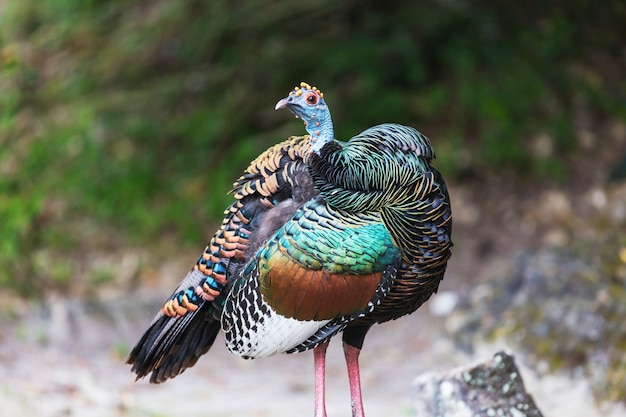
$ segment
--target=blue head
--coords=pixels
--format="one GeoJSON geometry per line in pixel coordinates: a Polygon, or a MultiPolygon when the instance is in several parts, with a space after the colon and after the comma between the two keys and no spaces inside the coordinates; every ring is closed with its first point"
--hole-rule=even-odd
{"type": "Polygon", "coordinates": [[[280,100],[276,105],[275,109],[287,108],[298,117],[303,120],[305,127],[311,138],[312,147],[312,151],[318,153],[325,143],[334,140],[334,135],[332,122],[329,110],[324,100],[322,92],[306,83],[302,82],[299,87],[295,87],[286,98],[280,100]]]}

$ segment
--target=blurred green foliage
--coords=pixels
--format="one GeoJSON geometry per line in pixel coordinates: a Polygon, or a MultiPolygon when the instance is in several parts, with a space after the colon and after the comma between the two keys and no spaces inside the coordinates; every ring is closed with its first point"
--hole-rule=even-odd
{"type": "Polygon", "coordinates": [[[347,138],[374,124],[392,121],[414,125],[433,139],[439,157],[438,164],[450,178],[487,169],[504,169],[532,175],[562,176],[562,156],[577,149],[576,132],[580,113],[597,118],[626,116],[624,105],[623,50],[625,7],[622,1],[607,1],[600,7],[587,1],[517,2],[436,0],[395,2],[314,0],[306,2],[259,0],[244,1],[157,0],[5,0],[0,7],[0,284],[31,294],[48,285],[68,289],[73,276],[81,273],[81,258],[96,250],[149,242],[157,238],[196,244],[204,240],[229,200],[225,194],[246,163],[272,143],[305,131],[284,113],[275,113],[272,105],[301,80],[314,83],[327,93],[339,137],[347,138]],[[549,154],[534,155],[528,138],[547,134],[553,145],[549,154]]]}

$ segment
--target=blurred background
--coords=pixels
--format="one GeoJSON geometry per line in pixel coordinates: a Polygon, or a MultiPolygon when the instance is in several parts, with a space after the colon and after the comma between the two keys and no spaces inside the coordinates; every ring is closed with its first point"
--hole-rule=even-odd
{"type": "MultiPolygon", "coordinates": [[[[626,186],[626,2],[610,0],[599,5],[585,0],[539,2],[428,0],[369,1],[81,0],[0,0],[0,322],[0,367],[9,377],[0,391],[0,408],[16,415],[199,415],[288,415],[312,412],[312,375],[287,378],[274,370],[309,364],[310,357],[285,356],[251,364],[226,355],[220,341],[199,367],[160,388],[134,382],[122,361],[164,299],[184,275],[220,221],[231,184],[253,158],[269,146],[305,130],[287,112],[274,112],[274,104],[302,80],[321,88],[331,109],[338,137],[346,139],[377,123],[396,122],[411,125],[430,137],[437,154],[436,164],[450,184],[455,220],[455,250],[437,307],[390,325],[372,343],[372,378],[365,377],[365,406],[380,415],[410,415],[410,381],[419,371],[445,368],[475,357],[486,341],[503,340],[524,358],[538,387],[530,393],[547,397],[537,403],[549,415],[561,415],[566,403],[551,399],[577,391],[586,408],[572,405],[571,416],[609,415],[626,397],[626,186]],[[251,404],[208,399],[190,403],[182,399],[195,390],[218,393],[221,388],[247,396],[251,404]],[[541,384],[551,375],[561,375],[559,394],[541,384]],[[220,367],[238,369],[225,380],[220,367]],[[415,322],[430,330],[417,332],[415,322]]],[[[337,413],[344,416],[350,406],[338,395],[337,413]]],[[[336,389],[348,390],[342,375],[336,389]]]]}

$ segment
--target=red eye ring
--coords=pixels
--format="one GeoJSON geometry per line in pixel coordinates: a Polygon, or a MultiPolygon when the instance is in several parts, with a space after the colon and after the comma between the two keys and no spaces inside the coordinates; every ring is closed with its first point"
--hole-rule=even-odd
{"type": "Polygon", "coordinates": [[[311,105],[315,105],[318,103],[319,99],[319,95],[314,92],[310,92],[306,94],[305,99],[307,103],[311,105]]]}

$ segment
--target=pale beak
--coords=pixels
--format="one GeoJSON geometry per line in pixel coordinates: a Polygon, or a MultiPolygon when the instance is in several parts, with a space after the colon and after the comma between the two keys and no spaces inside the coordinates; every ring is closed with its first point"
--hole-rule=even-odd
{"type": "Polygon", "coordinates": [[[275,105],[275,110],[282,109],[287,107],[288,102],[286,98],[284,98],[277,102],[276,107],[275,105]]]}

